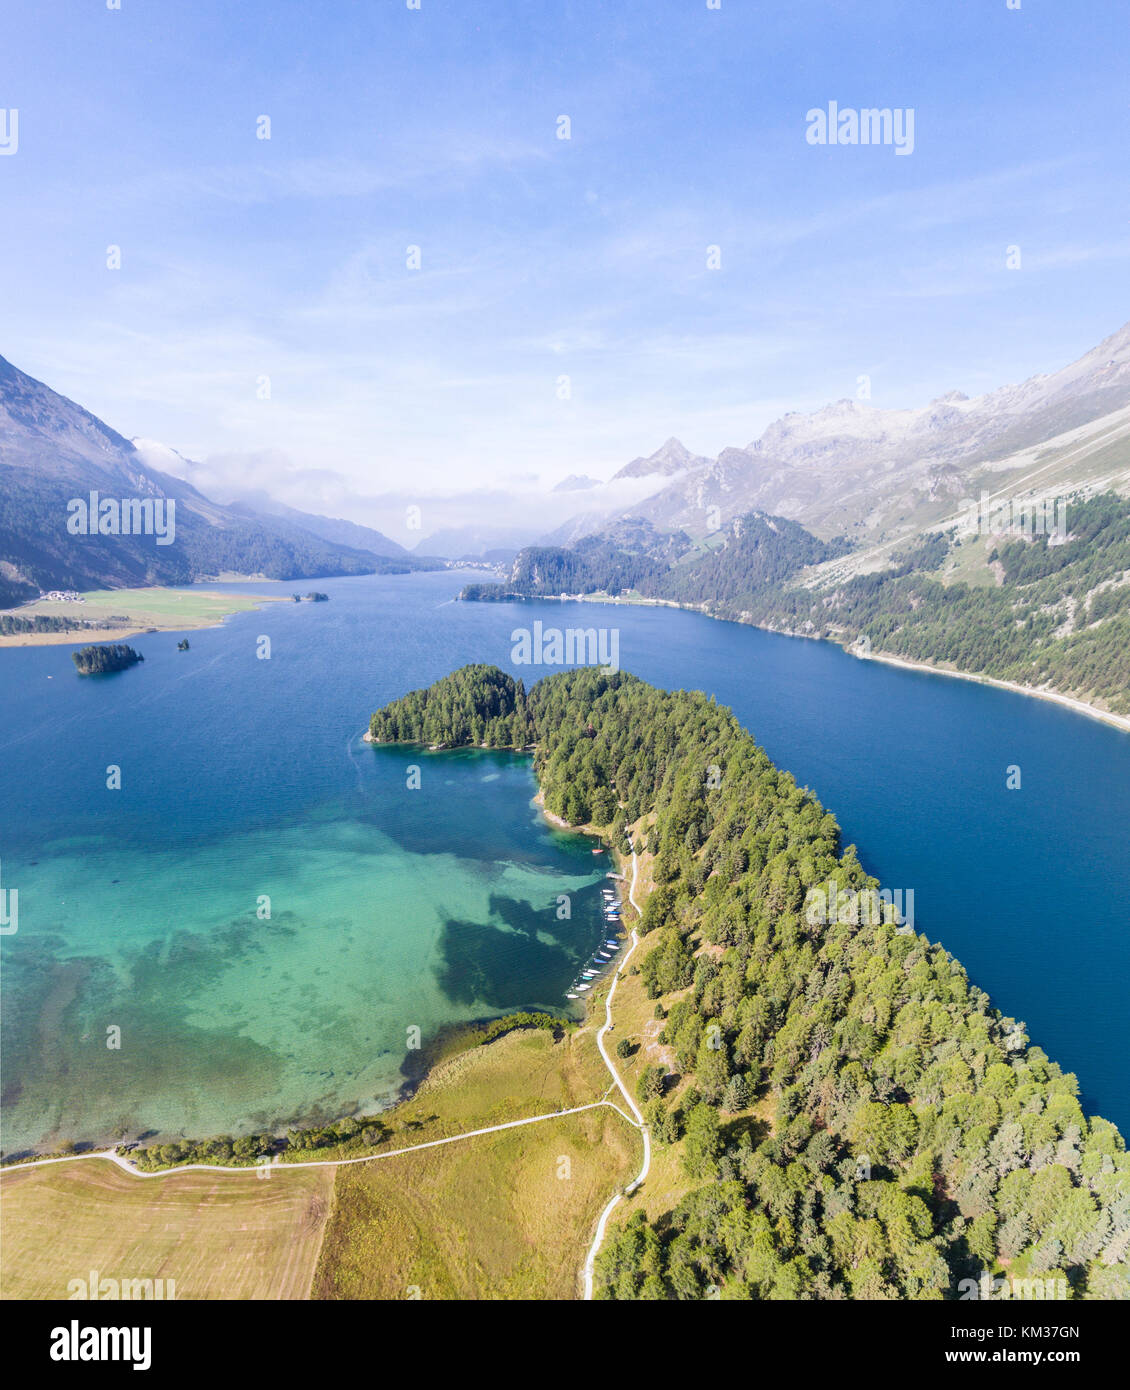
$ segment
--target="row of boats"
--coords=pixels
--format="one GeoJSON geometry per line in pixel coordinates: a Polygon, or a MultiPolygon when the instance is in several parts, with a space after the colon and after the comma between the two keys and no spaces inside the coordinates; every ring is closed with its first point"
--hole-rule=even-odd
{"type": "MultiPolygon", "coordinates": [[[[567,999],[576,999],[584,992],[590,989],[602,970],[615,958],[623,944],[618,938],[609,937],[599,946],[566,995],[567,999]]],[[[602,911],[609,930],[619,930],[621,901],[615,888],[607,887],[602,890],[602,911]]]]}

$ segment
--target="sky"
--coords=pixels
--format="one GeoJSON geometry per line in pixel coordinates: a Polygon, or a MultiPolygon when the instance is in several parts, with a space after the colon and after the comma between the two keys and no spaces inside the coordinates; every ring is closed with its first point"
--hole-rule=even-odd
{"type": "Polygon", "coordinates": [[[917,406],[953,388],[973,395],[1072,361],[1130,318],[1124,9],[1044,0],[763,4],[761,0],[467,0],[291,1],[43,0],[8,9],[0,58],[0,141],[9,109],[18,109],[18,148],[0,160],[0,353],[130,436],[163,443],[196,462],[213,491],[266,486],[292,505],[370,519],[383,499],[477,492],[488,498],[531,496],[571,472],[603,478],[676,435],[696,454],[749,443],[779,415],[856,395],[859,376],[869,376],[873,406],[917,406]],[[914,149],[809,144],[807,112],[829,105],[913,109],[914,149]]]}

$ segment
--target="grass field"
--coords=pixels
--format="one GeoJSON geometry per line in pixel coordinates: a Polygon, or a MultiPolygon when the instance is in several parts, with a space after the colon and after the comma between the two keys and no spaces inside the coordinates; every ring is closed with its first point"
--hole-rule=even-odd
{"type": "MultiPolygon", "coordinates": [[[[638,1171],[642,1146],[637,1133],[615,1112],[604,1108],[385,1160],[339,1168],[312,1296],[330,1299],[570,1299],[579,1295],[579,1273],[600,1212],[612,1193],[638,1171]]],[[[554,1040],[545,1030],[517,1031],[441,1063],[412,1098],[389,1116],[396,1130],[383,1148],[398,1149],[439,1137],[598,1101],[611,1082],[595,1045],[594,1025],[554,1040]]]]}
{"type": "MultiPolygon", "coordinates": [[[[65,1298],[68,1281],[97,1270],[101,1277],[175,1280],[177,1299],[406,1298],[412,1285],[431,1298],[571,1298],[600,1211],[614,1190],[637,1172],[642,1144],[636,1132],[615,1112],[604,1108],[424,1151],[339,1168],[275,1167],[269,1180],[233,1174],[175,1173],[156,1179],[137,1179],[100,1160],[7,1171],[0,1182],[0,1227],[4,1256],[0,1296],[11,1299],[65,1298]]],[[[428,1140],[597,1101],[610,1084],[589,1027],[557,1038],[542,1030],[516,1031],[451,1058],[436,1068],[412,1098],[384,1116],[392,1131],[382,1150],[407,1148],[428,1140]]]]}
{"type": "Polygon", "coordinates": [[[184,1173],[152,1180],[137,1179],[100,1160],[5,1173],[0,1188],[0,1233],[4,1253],[0,1294],[5,1299],[66,1299],[68,1281],[97,1270],[102,1278],[174,1280],[176,1299],[300,1299],[307,1298],[330,1205],[334,1169],[276,1170],[268,1181],[254,1176],[184,1173]]]}
{"type": "Polygon", "coordinates": [[[569,1299],[579,1296],[578,1278],[600,1211],[618,1185],[627,1182],[638,1168],[640,1143],[635,1131],[612,1110],[600,1109],[381,1162],[338,1169],[332,1216],[327,1226],[312,1296],[329,1299],[569,1299]]]}
{"type": "Polygon", "coordinates": [[[16,634],[0,637],[0,645],[33,645],[74,643],[85,640],[104,642],[121,640],[150,628],[162,631],[177,631],[217,625],[225,616],[254,609],[264,603],[290,599],[290,592],[275,594],[222,593],[213,591],[152,587],[148,588],[92,591],[83,595],[84,603],[39,601],[3,611],[17,617],[50,616],[74,621],[113,622],[111,627],[65,633],[16,634]]]}
{"type": "MultiPolygon", "coordinates": [[[[611,1080],[595,1046],[595,1026],[564,1033],[557,1042],[548,1030],[515,1030],[492,1043],[463,1052],[436,1067],[412,1097],[392,1113],[395,1120],[413,1128],[413,1142],[599,1100],[607,1090],[611,1080]]],[[[404,1136],[394,1144],[397,1148],[408,1139],[404,1136]]]]}

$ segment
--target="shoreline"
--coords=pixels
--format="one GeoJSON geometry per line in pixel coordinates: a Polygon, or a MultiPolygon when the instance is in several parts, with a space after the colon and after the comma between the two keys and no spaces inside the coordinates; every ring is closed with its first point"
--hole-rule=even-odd
{"type": "MultiPolygon", "coordinates": [[[[373,1110],[346,1112],[327,1118],[298,1114],[274,1121],[262,1129],[223,1137],[238,1139],[257,1134],[269,1135],[277,1146],[274,1161],[285,1167],[319,1166],[310,1160],[286,1160],[280,1156],[286,1152],[285,1140],[292,1131],[323,1129],[346,1119],[383,1120],[386,1116],[394,1118],[401,1107],[413,1100],[425,1082],[441,1073],[446,1063],[515,1032],[543,1026],[521,1021],[489,1038],[482,1036],[493,1026],[510,1019],[541,1014],[553,1020],[555,1027],[567,1031],[581,1027],[575,1019],[531,1008],[442,1024],[428,1047],[405,1054],[395,1098],[373,1110]]],[[[133,1150],[183,1142],[200,1145],[221,1135],[186,1136],[149,1130],[150,1138],[131,1140],[108,1132],[93,1137],[62,1141],[53,1148],[44,1143],[0,1157],[0,1176],[48,1162],[52,1163],[117,1154],[135,1175],[149,1177],[198,1168],[238,1172],[254,1172],[260,1161],[254,1160],[229,1168],[214,1164],[174,1163],[161,1168],[139,1169],[127,1157],[133,1150]],[[67,1144],[73,1145],[73,1153],[64,1151],[67,1144]]],[[[364,1160],[352,1158],[330,1162],[355,1162],[364,1160]]]]}
{"type": "Polygon", "coordinates": [[[878,661],[888,665],[935,675],[957,678],[1052,702],[1130,734],[1130,718],[1101,708],[1075,697],[1050,689],[1042,689],[981,674],[936,666],[928,663],[915,662],[888,654],[872,652],[869,656],[860,656],[846,648],[842,649],[864,661],[878,661]]]}
{"type": "MultiPolygon", "coordinates": [[[[170,606],[149,612],[114,614],[108,616],[126,618],[125,622],[103,627],[80,625],[87,615],[73,612],[73,604],[59,604],[60,612],[40,611],[47,606],[42,599],[0,611],[0,616],[16,618],[55,617],[74,620],[76,626],[68,630],[0,634],[0,649],[7,648],[78,645],[121,642],[133,637],[194,632],[222,626],[232,616],[260,610],[264,604],[289,601],[281,594],[238,594],[185,586],[142,586],[135,589],[92,591],[82,597],[95,610],[112,608],[120,594],[122,607],[128,607],[130,595],[153,595],[159,592],[171,595],[170,606]],[[173,606],[178,599],[192,599],[211,603],[219,612],[176,613],[173,606]],[[109,594],[109,599],[93,599],[94,594],[109,594]]],[[[249,582],[278,583],[264,579],[249,582]]],[[[98,622],[96,610],[89,616],[98,622]]]]}
{"type": "MultiPolygon", "coordinates": [[[[567,821],[546,809],[544,802],[544,792],[540,787],[532,802],[538,809],[543,818],[556,828],[573,831],[581,828],[571,826],[567,821]]],[[[583,830],[579,833],[588,833],[583,830]]]]}
{"type": "MultiPolygon", "coordinates": [[[[406,1055],[401,1070],[402,1079],[394,1100],[373,1112],[365,1112],[370,1119],[391,1114],[413,1098],[422,1085],[448,1061],[483,1044],[481,1031],[511,1015],[501,1014],[443,1024],[429,1047],[406,1055]]],[[[0,1172],[12,1171],[46,1161],[58,1162],[76,1158],[104,1156],[106,1151],[126,1142],[106,1134],[95,1137],[68,1140],[79,1149],[70,1155],[43,1145],[0,1159],[0,1172]]],[[[620,858],[598,830],[590,826],[574,826],[544,808],[544,791],[540,788],[532,800],[545,820],[556,828],[600,841],[608,858],[604,863],[622,870],[620,858]]],[[[545,1013],[565,1029],[588,1027],[594,995],[584,999],[581,1020],[566,1007],[558,1014],[545,1013]]],[[[263,1131],[280,1140],[293,1128],[317,1128],[321,1121],[312,1117],[294,1116],[275,1122],[263,1131]]],[[[189,1165],[175,1164],[163,1170],[134,1170],[144,1176],[184,1170],[189,1165]]],[[[148,1142],[157,1145],[179,1141],[183,1136],[158,1136],[148,1142]]],[[[545,1012],[544,1006],[531,1006],[509,1011],[513,1014],[545,1012]]],[[[381,746],[366,729],[361,739],[372,746],[381,746]]],[[[495,750],[530,754],[531,748],[495,750]]],[[[197,1144],[216,1136],[204,1135],[191,1140],[197,1144]]],[[[254,1163],[240,1166],[239,1171],[255,1171],[254,1163]]],[[[298,1161],[283,1166],[310,1166],[309,1161],[298,1161]]],[[[335,1120],[357,1117],[347,1114],[336,1116],[335,1120]]],[[[458,752],[459,748],[430,751],[458,752]]]]}
{"type": "Polygon", "coordinates": [[[863,656],[833,638],[798,632],[710,612],[706,606],[665,599],[632,599],[609,595],[569,595],[563,599],[560,595],[515,595],[513,601],[535,601],[597,603],[630,606],[664,606],[698,614],[716,621],[730,622],[780,636],[830,643],[858,660],[875,661],[904,669],[966,680],[1055,703],[1076,713],[1097,720],[1121,731],[1130,733],[1130,718],[1075,697],[1049,688],[1037,688],[975,672],[964,671],[878,652],[863,656]]]}

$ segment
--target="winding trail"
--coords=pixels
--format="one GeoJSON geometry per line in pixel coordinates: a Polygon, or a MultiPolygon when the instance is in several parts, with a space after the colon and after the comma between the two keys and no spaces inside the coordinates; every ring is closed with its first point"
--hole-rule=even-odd
{"type": "MultiPolygon", "coordinates": [[[[611,1005],[621,970],[639,944],[638,934],[633,924],[631,936],[632,945],[619,965],[606,998],[606,1021],[597,1034],[597,1043],[602,1057],[636,1119],[632,1122],[640,1129],[643,1141],[643,1160],[640,1173],[628,1187],[614,1195],[600,1216],[593,1243],[588,1253],[583,1271],[585,1301],[591,1301],[593,1294],[593,1277],[595,1260],[603,1240],[611,1213],[620,1201],[639,1187],[646,1177],[650,1167],[650,1136],[642,1114],[635,1100],[620,1077],[604,1044],[604,1036],[612,1027],[611,1005]]],[[[635,897],[638,875],[638,858],[633,847],[632,852],[633,873],[629,893],[629,900],[638,914],[642,911],[635,897]]]]}
{"type": "MultiPolygon", "coordinates": [[[[630,948],[618,964],[605,1001],[605,1022],[596,1035],[598,1049],[613,1079],[609,1092],[618,1087],[631,1113],[627,1113],[605,1095],[601,1100],[536,1116],[514,1120],[381,1153],[336,1160],[312,1160],[284,1165],[278,1155],[269,1162],[240,1167],[205,1164],[185,1164],[153,1172],[144,1172],[113,1148],[71,1155],[33,1160],[0,1168],[0,1176],[52,1165],[99,1159],[111,1162],[121,1170],[137,1178],[158,1179],[189,1171],[232,1174],[259,1179],[268,1178],[275,1172],[313,1167],[339,1167],[390,1159],[409,1153],[459,1142],[484,1135],[606,1107],[612,1109],[641,1133],[643,1142],[643,1162],[638,1176],[622,1191],[615,1194],[602,1212],[583,1269],[584,1299],[592,1300],[594,1263],[603,1240],[611,1213],[622,1199],[636,1190],[645,1179],[650,1167],[650,1135],[639,1107],[615,1067],[604,1042],[605,1034],[612,1029],[611,1005],[621,970],[639,944],[639,937],[633,925],[630,948]]],[[[632,849],[633,870],[628,899],[638,914],[641,910],[635,896],[638,877],[638,857],[632,849]]]]}
{"type": "Polygon", "coordinates": [[[637,1123],[614,1103],[605,1098],[584,1105],[502,1123],[381,1153],[336,1160],[311,1160],[283,1164],[277,1155],[270,1163],[239,1166],[226,1166],[206,1164],[185,1164],[153,1172],[146,1172],[136,1167],[114,1149],[30,1161],[11,1165],[0,1171],[4,1173],[20,1172],[32,1168],[91,1159],[103,1159],[111,1162],[134,1177],[158,1179],[189,1171],[235,1174],[260,1178],[272,1171],[300,1170],[311,1167],[338,1167],[383,1160],[421,1150],[453,1143],[490,1133],[549,1120],[598,1108],[611,1108],[633,1126],[637,1123]]]}

